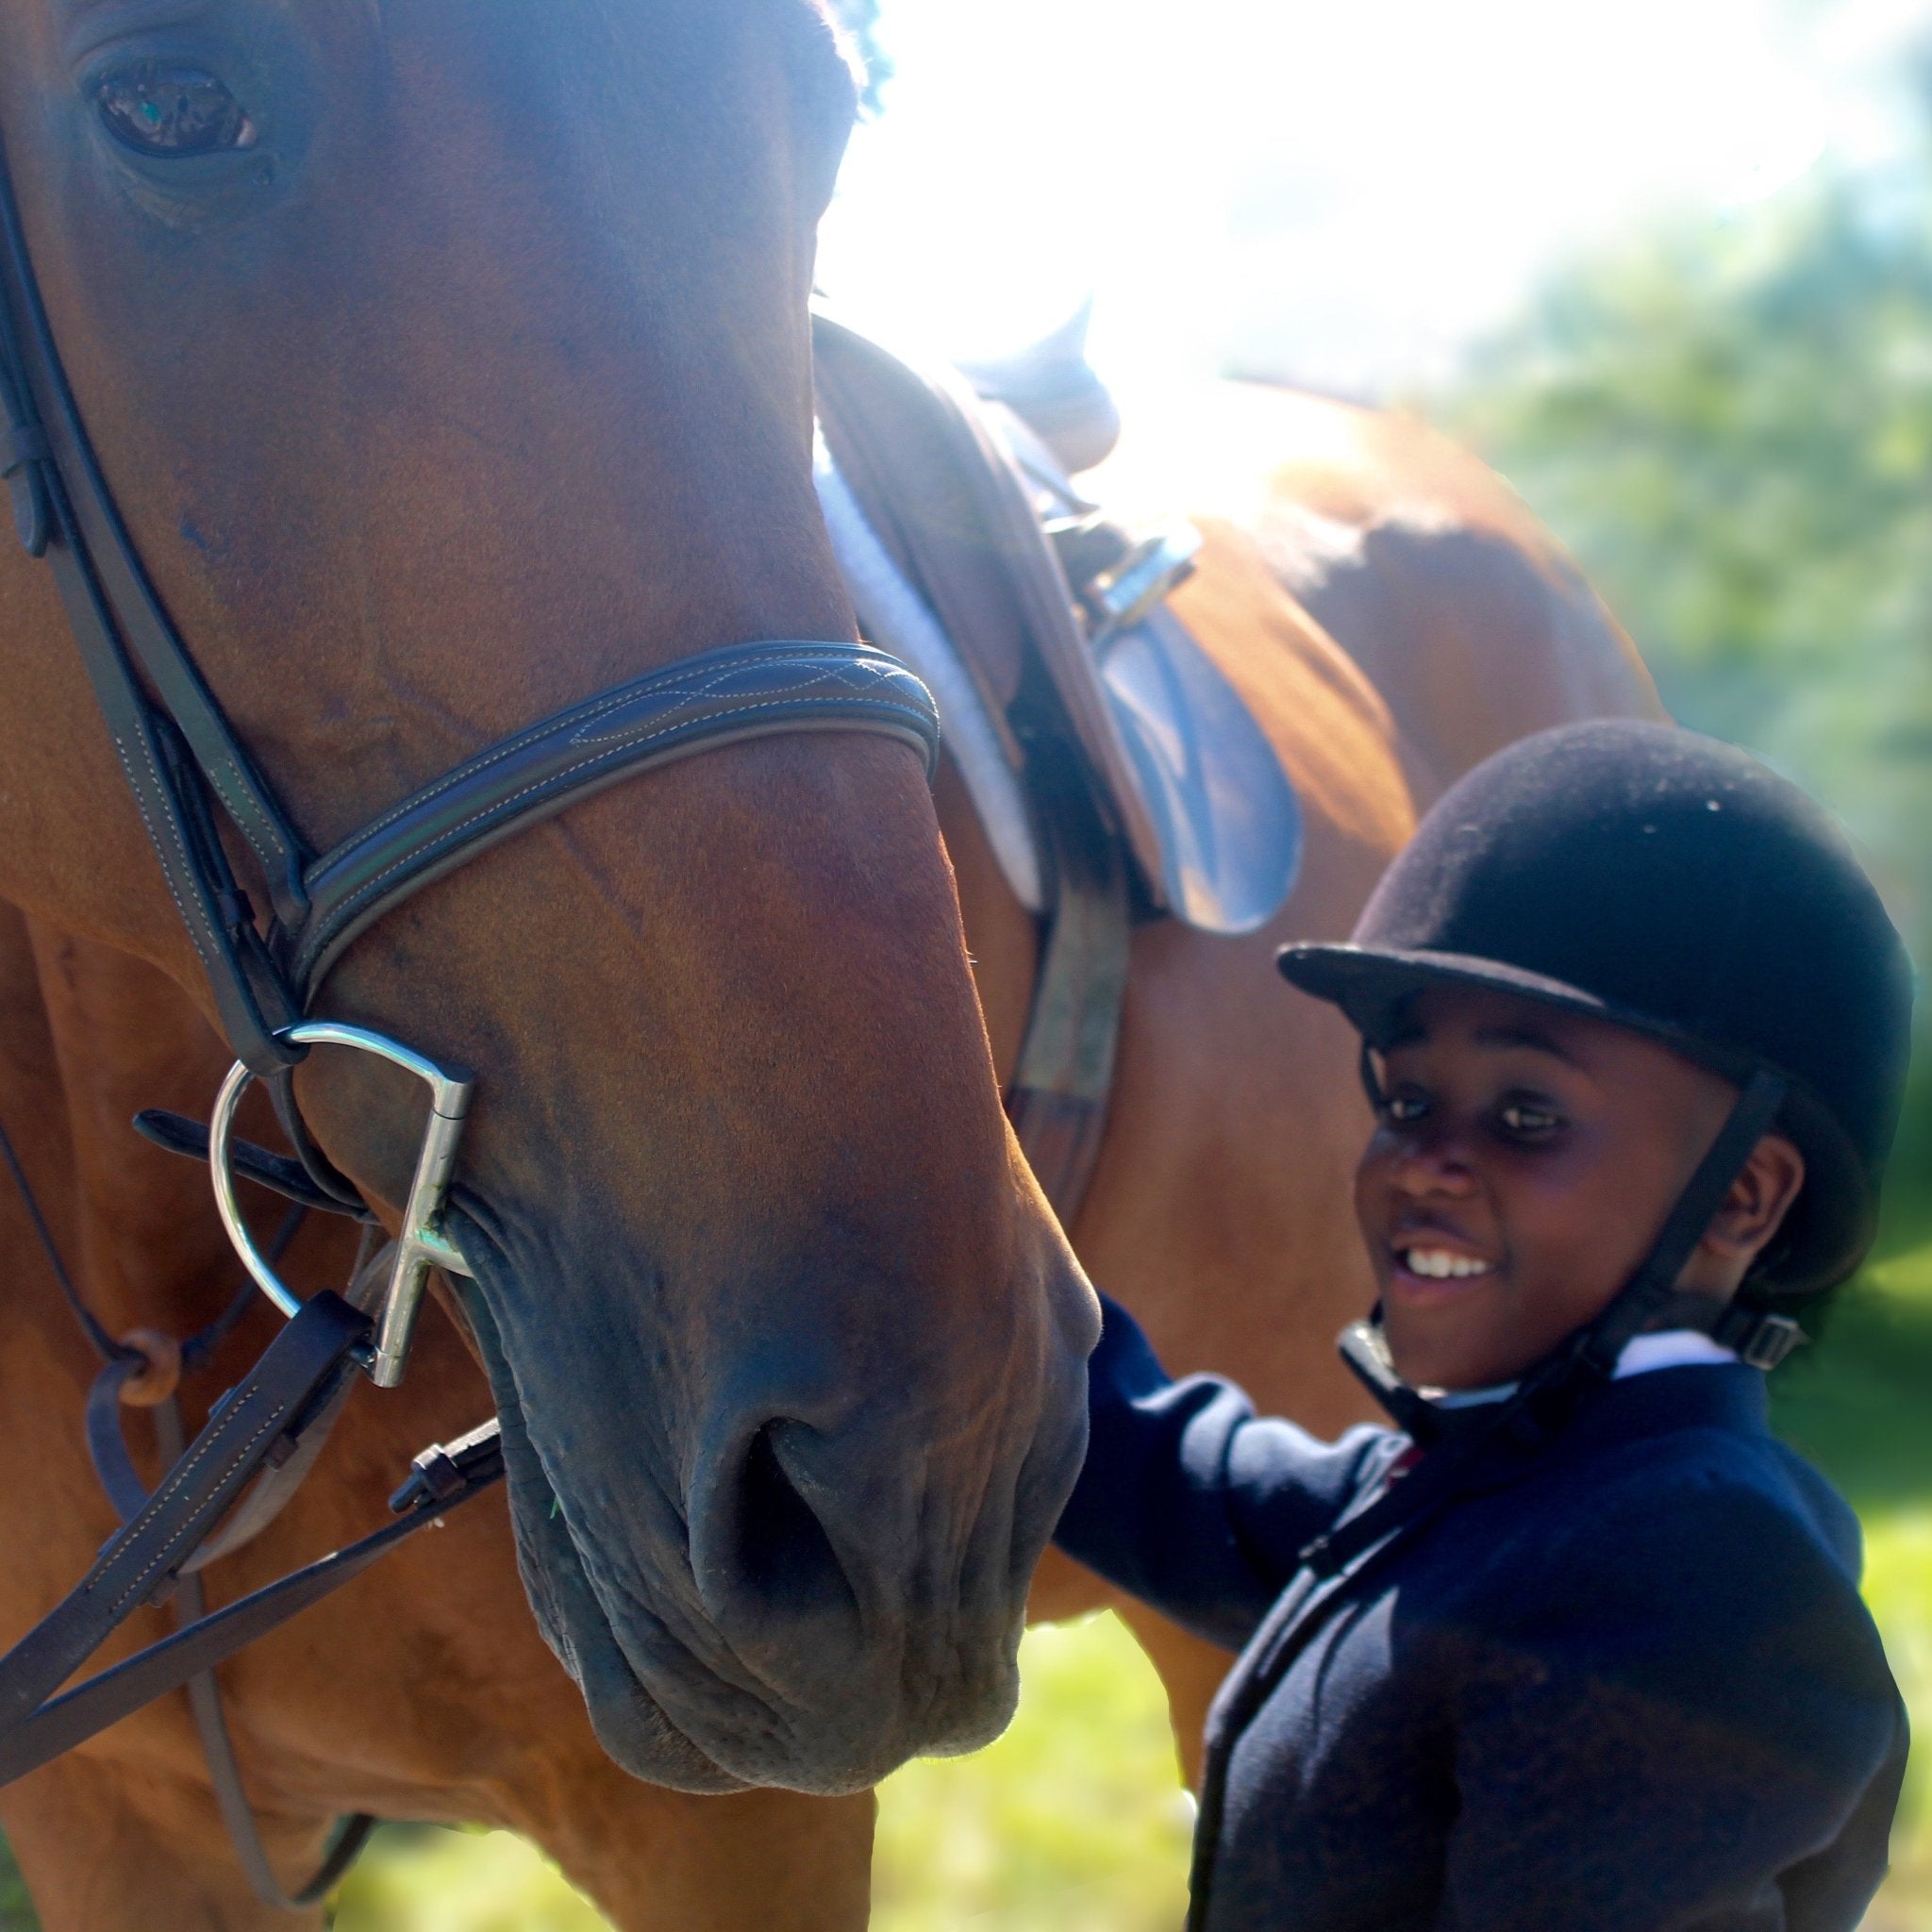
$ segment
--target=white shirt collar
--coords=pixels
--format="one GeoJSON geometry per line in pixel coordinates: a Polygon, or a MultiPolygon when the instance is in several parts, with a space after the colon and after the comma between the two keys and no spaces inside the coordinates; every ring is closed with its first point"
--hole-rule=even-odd
{"type": "Polygon", "coordinates": [[[1707,1334],[1689,1329],[1674,1329],[1636,1336],[1623,1350],[1611,1378],[1615,1380],[1679,1365],[1732,1364],[1740,1360],[1736,1351],[1721,1344],[1707,1334]]]}
{"type": "MultiPolygon", "coordinates": [[[[1675,1329],[1640,1335],[1624,1345],[1611,1377],[1615,1381],[1663,1369],[1690,1365],[1721,1365],[1739,1361],[1737,1352],[1721,1344],[1705,1333],[1689,1329],[1675,1329]]],[[[1514,1394],[1519,1385],[1510,1383],[1469,1391],[1422,1390],[1418,1391],[1439,1408],[1457,1409],[1500,1402],[1514,1394]]]]}

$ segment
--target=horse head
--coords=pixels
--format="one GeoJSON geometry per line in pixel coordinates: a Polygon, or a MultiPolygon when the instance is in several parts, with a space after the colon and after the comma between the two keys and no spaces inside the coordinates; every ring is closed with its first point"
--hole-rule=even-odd
{"type": "MultiPolygon", "coordinates": [[[[655,666],[736,640],[852,635],[813,497],[807,306],[815,233],[853,113],[852,85],[824,20],[805,0],[0,0],[0,131],[36,275],[97,458],[151,578],[241,739],[316,850],[507,732],[655,666]]],[[[520,1562],[543,1634],[580,1684],[606,1748],[638,1775],[691,1790],[861,1788],[914,1752],[965,1749],[1006,1720],[1026,1583],[1077,1466],[1093,1300],[1006,1130],[934,814],[917,758],[884,738],[826,735],[729,745],[592,796],[436,883],[358,938],[332,972],[322,1008],[476,1070],[476,1096],[454,1193],[455,1226],[477,1277],[463,1302],[503,1419],[520,1562]]],[[[0,565],[2,894],[49,921],[157,962],[211,1008],[42,570],[9,544],[0,565]]],[[[419,1125],[409,1079],[319,1048],[296,1073],[300,1106],[330,1158],[380,1203],[401,1202],[419,1125]]]]}

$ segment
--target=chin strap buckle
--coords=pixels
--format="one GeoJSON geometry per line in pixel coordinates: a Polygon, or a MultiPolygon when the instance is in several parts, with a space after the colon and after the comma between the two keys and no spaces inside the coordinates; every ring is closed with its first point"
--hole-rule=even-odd
{"type": "Polygon", "coordinates": [[[1766,1314],[1759,1317],[1737,1345],[1740,1359],[1747,1365],[1766,1372],[1777,1368],[1796,1348],[1808,1344],[1809,1339],[1796,1321],[1785,1315],[1766,1314]]]}

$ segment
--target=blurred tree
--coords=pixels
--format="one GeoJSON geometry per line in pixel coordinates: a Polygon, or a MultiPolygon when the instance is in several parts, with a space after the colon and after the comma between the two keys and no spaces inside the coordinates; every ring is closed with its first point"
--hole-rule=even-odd
{"type": "Polygon", "coordinates": [[[861,103],[866,112],[874,113],[880,109],[883,87],[892,76],[893,67],[881,47],[877,32],[881,0],[826,0],[827,11],[853,42],[862,58],[865,77],[861,103]]]}
{"type": "MultiPolygon", "coordinates": [[[[1677,224],[1556,276],[1524,318],[1479,349],[1432,411],[1496,463],[1571,547],[1636,636],[1674,714],[1687,723],[1755,748],[1798,778],[1841,815],[1879,875],[1923,967],[1932,963],[1932,134],[1905,163],[1861,175],[1822,167],[1795,186],[1717,222],[1677,224]]],[[[1932,1227],[1932,1050],[1922,1049],[1892,1192],[1896,1236],[1910,1239],[1932,1227]]],[[[1922,1040],[1932,1049],[1932,1016],[1921,1008],[1922,1040]]]]}
{"type": "Polygon", "coordinates": [[[1573,548],[1636,635],[1677,716],[1766,753],[1835,806],[1884,874],[1895,905],[1922,942],[1932,930],[1932,171],[1920,167],[1862,178],[1823,174],[1717,225],[1677,227],[1557,278],[1524,321],[1483,347],[1438,412],[1496,462],[1573,548]]]}

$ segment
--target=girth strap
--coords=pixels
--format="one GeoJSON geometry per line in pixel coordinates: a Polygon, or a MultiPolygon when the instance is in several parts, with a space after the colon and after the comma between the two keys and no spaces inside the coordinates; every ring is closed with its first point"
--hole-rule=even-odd
{"type": "Polygon", "coordinates": [[[1007,1102],[1008,1115],[1043,1192],[1064,1224],[1073,1225],[1104,1143],[1128,966],[1131,915],[1124,853],[1103,827],[1063,808],[1046,819],[1053,858],[1054,911],[1042,941],[1031,1008],[1007,1102]]]}

